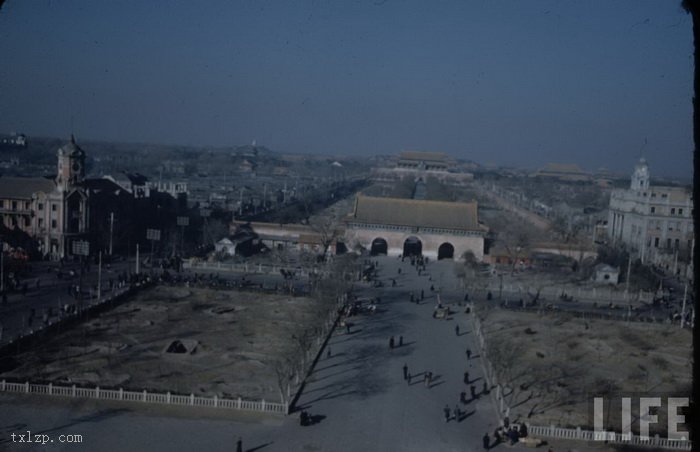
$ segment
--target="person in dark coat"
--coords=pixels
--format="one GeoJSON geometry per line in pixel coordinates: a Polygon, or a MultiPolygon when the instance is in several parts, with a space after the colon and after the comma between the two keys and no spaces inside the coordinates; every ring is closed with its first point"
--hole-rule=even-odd
{"type": "Polygon", "coordinates": [[[455,326],[455,332],[458,337],[460,334],[460,329],[458,324],[456,325],[455,326]]]}
{"type": "Polygon", "coordinates": [[[471,353],[472,355],[471,349],[467,348],[466,351],[467,358],[468,360],[471,359],[471,353]]]}
{"type": "Polygon", "coordinates": [[[398,342],[399,347],[403,346],[403,336],[400,336],[399,339],[399,344],[398,342]]]}
{"type": "Polygon", "coordinates": [[[469,384],[469,372],[464,372],[464,380],[463,378],[464,384],[469,384]]]}
{"type": "Polygon", "coordinates": [[[476,399],[477,398],[475,386],[471,384],[470,389],[472,399],[476,399]]]}
{"type": "Polygon", "coordinates": [[[242,444],[242,440],[241,437],[239,437],[236,443],[236,452],[243,452],[242,444]]]}
{"type": "Polygon", "coordinates": [[[424,298],[424,291],[425,290],[421,289],[421,293],[420,298],[421,302],[424,298]]]}
{"type": "Polygon", "coordinates": [[[449,422],[449,421],[451,417],[451,411],[448,405],[446,403],[444,410],[443,410],[444,412],[445,422],[449,422]]]}
{"type": "Polygon", "coordinates": [[[464,391],[463,390],[460,394],[460,401],[462,404],[466,404],[467,402],[466,396],[466,392],[464,391]]]}
{"type": "Polygon", "coordinates": [[[394,348],[394,338],[395,337],[391,336],[389,342],[389,348],[390,350],[394,348]]]}
{"type": "Polygon", "coordinates": [[[486,451],[487,450],[490,448],[490,437],[488,433],[486,433],[483,437],[483,447],[486,451]]]}
{"type": "Polygon", "coordinates": [[[403,376],[404,380],[407,380],[408,378],[408,369],[407,364],[404,364],[403,367],[403,376]]]}

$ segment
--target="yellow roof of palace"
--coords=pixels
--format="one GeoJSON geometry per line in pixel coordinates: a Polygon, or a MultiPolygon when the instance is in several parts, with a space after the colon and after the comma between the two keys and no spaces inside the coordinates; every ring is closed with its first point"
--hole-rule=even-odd
{"type": "Polygon", "coordinates": [[[399,154],[399,158],[403,160],[434,161],[444,161],[448,160],[447,154],[440,152],[432,152],[410,151],[404,151],[399,154]]]}
{"type": "Polygon", "coordinates": [[[466,230],[486,230],[478,223],[477,202],[454,202],[419,200],[409,199],[373,197],[358,195],[356,199],[355,209],[352,220],[362,223],[431,228],[466,230]]]}

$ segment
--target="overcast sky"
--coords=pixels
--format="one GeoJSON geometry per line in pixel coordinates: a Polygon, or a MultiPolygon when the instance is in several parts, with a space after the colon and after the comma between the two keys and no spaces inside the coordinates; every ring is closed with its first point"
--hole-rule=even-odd
{"type": "Polygon", "coordinates": [[[435,150],[483,163],[536,167],[548,162],[576,163],[589,170],[604,167],[628,173],[642,151],[654,174],[690,176],[692,169],[692,22],[677,0],[523,1],[476,0],[440,1],[353,0],[341,1],[206,1],[198,2],[7,0],[0,13],[0,132],[22,131],[30,135],[70,136],[72,122],[79,139],[207,145],[238,145],[253,141],[277,151],[365,155],[394,154],[402,150],[435,150]]]}

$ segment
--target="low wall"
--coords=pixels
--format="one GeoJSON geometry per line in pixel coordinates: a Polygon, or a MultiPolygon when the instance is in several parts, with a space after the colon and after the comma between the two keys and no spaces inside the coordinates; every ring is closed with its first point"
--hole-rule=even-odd
{"type": "Polygon", "coordinates": [[[2,380],[0,384],[0,392],[27,394],[34,394],[47,396],[81,398],[130,402],[202,407],[287,414],[287,404],[265,402],[265,399],[258,401],[244,400],[240,398],[236,399],[228,399],[215,397],[202,397],[191,395],[181,395],[168,393],[158,393],[143,391],[130,391],[109,389],[76,387],[76,385],[66,386],[47,384],[36,384],[28,382],[19,383],[2,380]]]}

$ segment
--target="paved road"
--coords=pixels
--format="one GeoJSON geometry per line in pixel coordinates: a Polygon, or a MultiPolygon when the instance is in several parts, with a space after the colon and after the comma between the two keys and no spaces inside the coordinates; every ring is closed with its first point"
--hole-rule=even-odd
{"type": "MultiPolygon", "coordinates": [[[[81,285],[84,296],[84,306],[96,302],[96,290],[90,295],[90,291],[97,285],[98,273],[97,265],[90,265],[90,271],[79,277],[79,264],[73,263],[64,264],[61,268],[62,277],[58,277],[59,264],[55,262],[34,262],[32,266],[31,274],[21,279],[20,285],[27,283],[27,293],[15,292],[9,294],[5,304],[0,304],[0,323],[2,330],[0,337],[0,345],[12,341],[21,334],[27,334],[31,331],[41,327],[44,313],[48,313],[49,307],[52,311],[52,315],[48,318],[53,321],[58,320],[60,309],[63,305],[78,305],[77,299],[68,293],[69,286],[81,285]],[[32,308],[35,312],[35,318],[30,326],[28,322],[32,308]],[[41,282],[37,288],[37,280],[41,282]]],[[[133,271],[134,262],[120,261],[109,265],[103,265],[102,274],[102,290],[103,296],[109,293],[109,283],[110,279],[117,281],[117,275],[121,272],[133,271]]]]}
{"type": "MultiPolygon", "coordinates": [[[[235,440],[239,435],[244,439],[244,450],[281,451],[457,451],[481,450],[481,436],[497,427],[496,413],[489,397],[483,396],[461,407],[469,414],[461,421],[444,421],[443,408],[446,403],[452,408],[459,402],[459,392],[470,389],[463,384],[463,373],[468,369],[472,380],[482,377],[480,357],[466,359],[465,348],[476,349],[467,314],[460,312],[448,320],[432,319],[432,314],[436,297],[429,289],[431,284],[443,287],[442,302],[460,300],[462,295],[451,291],[457,285],[450,262],[430,263],[427,275],[418,276],[414,268],[394,258],[378,258],[381,276],[387,284],[380,289],[364,285],[358,289],[358,296],[381,297],[378,313],[355,318],[351,334],[336,333],[330,340],[331,357],[324,352],[298,404],[318,418],[319,423],[306,427],[299,426],[296,414],[285,418],[244,415],[235,413],[207,413],[215,419],[191,419],[181,415],[165,416],[162,409],[86,401],[49,402],[45,399],[28,399],[14,395],[0,396],[0,445],[12,450],[32,450],[11,441],[10,434],[27,430],[52,435],[56,442],[36,447],[36,450],[89,450],[112,451],[135,450],[169,451],[210,450],[235,450],[235,440]],[[82,446],[57,443],[58,434],[82,434],[84,441],[82,446]],[[419,294],[422,287],[427,297],[420,305],[409,303],[409,291],[419,294]],[[402,368],[404,362],[418,379],[410,385],[403,379],[402,368]],[[424,387],[421,372],[432,371],[437,377],[430,388],[424,387]],[[392,335],[396,338],[403,336],[403,346],[390,350],[387,343],[392,335]],[[390,278],[397,278],[398,287],[391,289],[390,278]],[[461,336],[455,334],[455,324],[460,324],[461,336]]],[[[475,384],[480,393],[482,382],[480,378],[475,384]]]]}

